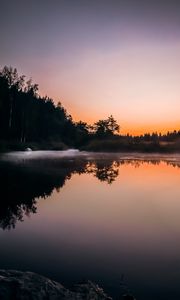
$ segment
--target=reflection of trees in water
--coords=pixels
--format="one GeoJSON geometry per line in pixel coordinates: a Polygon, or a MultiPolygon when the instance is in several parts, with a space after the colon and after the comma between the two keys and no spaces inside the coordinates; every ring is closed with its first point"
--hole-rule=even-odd
{"type": "MultiPolygon", "coordinates": [[[[60,160],[58,161],[46,161],[42,160],[33,162],[27,162],[16,165],[8,163],[0,163],[1,200],[0,205],[0,227],[3,229],[10,229],[15,227],[17,221],[23,221],[23,215],[29,216],[31,214],[36,213],[38,198],[45,198],[49,197],[55,188],[58,192],[63,187],[67,180],[71,178],[72,174],[81,174],[85,173],[94,175],[99,181],[111,184],[115,181],[119,174],[119,168],[123,165],[127,165],[129,164],[136,168],[137,168],[144,164],[151,164],[158,165],[163,161],[159,160],[152,160],[128,159],[120,160],[100,159],[96,160],[91,159],[90,161],[83,159],[78,160],[75,159],[67,161],[60,160]]],[[[180,167],[175,161],[165,161],[167,165],[170,165],[174,167],[180,167]]]]}
{"type": "Polygon", "coordinates": [[[4,205],[2,209],[1,207],[0,218],[0,227],[3,229],[8,229],[15,228],[15,225],[17,221],[23,221],[23,218],[24,214],[29,217],[30,213],[36,213],[36,202],[33,198],[31,202],[32,203],[21,204],[17,204],[5,206],[4,205]]]}
{"type": "Polygon", "coordinates": [[[113,161],[106,161],[102,162],[100,161],[98,162],[92,163],[88,163],[86,167],[86,173],[92,174],[96,177],[102,182],[106,182],[109,184],[111,184],[116,179],[119,174],[119,162],[113,161]]]}
{"type": "Polygon", "coordinates": [[[33,163],[31,164],[27,163],[23,163],[19,165],[12,165],[8,163],[0,163],[0,170],[1,194],[0,212],[0,227],[4,229],[10,229],[15,227],[17,221],[23,221],[23,216],[26,215],[28,216],[32,213],[36,213],[36,206],[38,198],[46,198],[51,195],[51,194],[54,189],[59,189],[65,184],[66,180],[70,178],[76,168],[79,173],[79,169],[81,172],[82,166],[78,169],[78,166],[74,167],[71,163],[64,164],[64,162],[60,165],[53,163],[49,164],[49,163],[40,162],[33,163]]]}

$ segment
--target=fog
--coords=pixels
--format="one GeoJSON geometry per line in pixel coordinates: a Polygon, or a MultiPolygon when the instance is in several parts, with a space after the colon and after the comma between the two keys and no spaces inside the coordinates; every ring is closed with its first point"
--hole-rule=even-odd
{"type": "Polygon", "coordinates": [[[160,161],[175,162],[176,164],[180,164],[180,153],[166,154],[159,153],[151,154],[153,153],[148,154],[144,153],[114,153],[92,152],[80,151],[76,149],[70,149],[63,151],[30,151],[32,150],[24,151],[18,151],[3,153],[0,154],[0,161],[4,161],[17,163],[34,160],[59,160],[63,159],[68,160],[70,159],[75,160],[75,159],[96,160],[108,159],[115,160],[143,160],[160,161]]]}

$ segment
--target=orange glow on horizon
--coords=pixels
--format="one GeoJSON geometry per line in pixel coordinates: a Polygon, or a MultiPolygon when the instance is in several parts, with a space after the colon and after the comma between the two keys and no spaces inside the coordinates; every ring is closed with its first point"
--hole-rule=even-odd
{"type": "MultiPolygon", "coordinates": [[[[50,96],[56,103],[60,100],[67,111],[72,117],[74,121],[83,121],[92,124],[101,119],[105,119],[112,114],[120,126],[120,134],[126,134],[137,135],[155,132],[164,134],[169,131],[180,130],[180,117],[179,119],[180,97],[179,72],[180,66],[180,45],[179,40],[170,45],[166,40],[162,44],[157,41],[153,44],[142,39],[141,43],[134,43],[133,38],[123,49],[119,43],[113,52],[111,49],[103,53],[97,49],[93,50],[89,48],[80,55],[72,58],[71,67],[61,70],[61,66],[56,62],[53,70],[57,70],[50,75],[48,71],[40,74],[36,80],[41,88],[42,94],[50,96]],[[47,79],[43,74],[49,74],[47,79]]],[[[49,67],[51,71],[52,65],[49,67]]]]}
{"type": "MultiPolygon", "coordinates": [[[[112,106],[107,107],[103,104],[97,102],[97,105],[93,105],[93,102],[88,102],[88,98],[85,102],[79,100],[76,95],[71,96],[65,93],[62,97],[57,96],[59,93],[58,89],[55,89],[53,85],[49,92],[44,87],[40,89],[40,94],[43,95],[50,94],[56,105],[60,101],[63,106],[72,117],[73,121],[77,122],[80,121],[86,122],[87,124],[92,125],[99,120],[108,118],[112,114],[113,116],[120,126],[120,134],[124,135],[129,134],[133,136],[144,135],[142,134],[148,133],[152,134],[154,132],[165,134],[169,131],[169,132],[178,131],[180,130],[180,122],[178,114],[178,105],[176,110],[174,107],[168,101],[166,107],[156,105],[156,108],[152,109],[152,106],[148,106],[140,111],[138,107],[129,107],[124,108],[120,106],[115,109],[112,101],[112,106]]],[[[41,86],[43,86],[44,84],[43,80],[41,86]]],[[[82,96],[79,98],[83,98],[82,96]]]]}
{"type": "Polygon", "coordinates": [[[151,134],[156,132],[157,133],[165,134],[168,132],[173,132],[175,129],[176,131],[180,130],[180,123],[178,122],[176,123],[173,124],[175,125],[169,124],[171,125],[165,124],[163,126],[163,124],[156,126],[153,124],[141,126],[134,126],[134,125],[126,127],[120,131],[122,134],[126,134],[129,133],[129,134],[134,136],[141,135],[148,133],[150,133],[151,134]]]}
{"type": "MultiPolygon", "coordinates": [[[[174,130],[179,131],[180,129],[180,122],[176,121],[177,122],[168,122],[165,124],[162,123],[158,124],[140,124],[128,122],[122,122],[120,121],[114,116],[120,126],[120,134],[124,135],[129,134],[135,136],[142,135],[148,133],[152,134],[154,132],[165,134],[169,131],[169,132],[173,132],[174,130]]],[[[80,120],[88,123],[89,124],[93,124],[100,119],[106,119],[110,114],[106,116],[100,116],[100,114],[93,114],[93,116],[89,116],[87,112],[87,114],[81,114],[74,111],[74,113],[72,113],[73,120],[76,122],[80,121],[80,120]]]]}

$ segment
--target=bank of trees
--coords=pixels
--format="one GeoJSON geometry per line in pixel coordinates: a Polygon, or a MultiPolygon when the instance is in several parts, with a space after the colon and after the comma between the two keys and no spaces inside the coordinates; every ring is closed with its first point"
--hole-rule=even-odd
{"type": "Polygon", "coordinates": [[[171,150],[174,146],[174,150],[180,150],[180,131],[169,132],[163,135],[156,132],[149,134],[149,133],[138,136],[132,136],[128,134],[124,136],[119,134],[120,129],[119,125],[112,115],[105,119],[98,120],[92,126],[83,121],[75,122],[73,120],[61,103],[55,104],[51,98],[47,97],[41,97],[38,92],[38,85],[33,83],[32,79],[28,79],[23,75],[19,75],[16,69],[5,66],[0,72],[0,146],[5,142],[11,142],[19,145],[31,143],[36,143],[38,148],[42,148],[46,143],[48,149],[50,143],[58,142],[63,147],[75,147],[81,149],[101,151],[122,151],[132,150],[152,151],[171,150]]]}
{"type": "Polygon", "coordinates": [[[68,135],[72,134],[73,128],[72,120],[60,103],[55,106],[52,99],[45,97],[40,97],[38,94],[38,85],[32,83],[32,80],[25,80],[25,76],[19,76],[16,69],[4,67],[4,68],[0,73],[0,135],[1,139],[16,140],[20,142],[35,141],[40,141],[45,139],[54,138],[60,135],[65,136],[65,131],[68,131],[68,135]]]}
{"type": "Polygon", "coordinates": [[[19,76],[16,68],[9,67],[5,66],[0,72],[0,140],[16,141],[20,143],[35,142],[61,141],[68,146],[80,146],[88,142],[89,139],[100,137],[105,138],[113,135],[119,130],[119,126],[112,116],[104,120],[100,120],[91,126],[84,122],[73,122],[72,117],[67,112],[60,102],[56,105],[50,97],[41,97],[38,93],[38,85],[33,83],[31,79],[26,80],[24,75],[19,76]]]}

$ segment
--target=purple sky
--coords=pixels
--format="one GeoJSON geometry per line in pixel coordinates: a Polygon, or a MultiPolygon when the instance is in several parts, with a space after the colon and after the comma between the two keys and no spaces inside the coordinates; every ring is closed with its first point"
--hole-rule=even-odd
{"type": "Polygon", "coordinates": [[[34,82],[39,83],[41,94],[50,96],[56,101],[60,100],[65,107],[75,120],[81,119],[90,122],[105,118],[111,114],[117,119],[121,126],[123,132],[138,133],[157,129],[163,131],[175,129],[180,129],[180,119],[179,115],[180,107],[180,1],[148,1],[132,0],[116,1],[110,0],[90,1],[68,0],[8,1],[0,0],[0,67],[6,65],[16,67],[19,72],[33,78],[34,82]]]}

